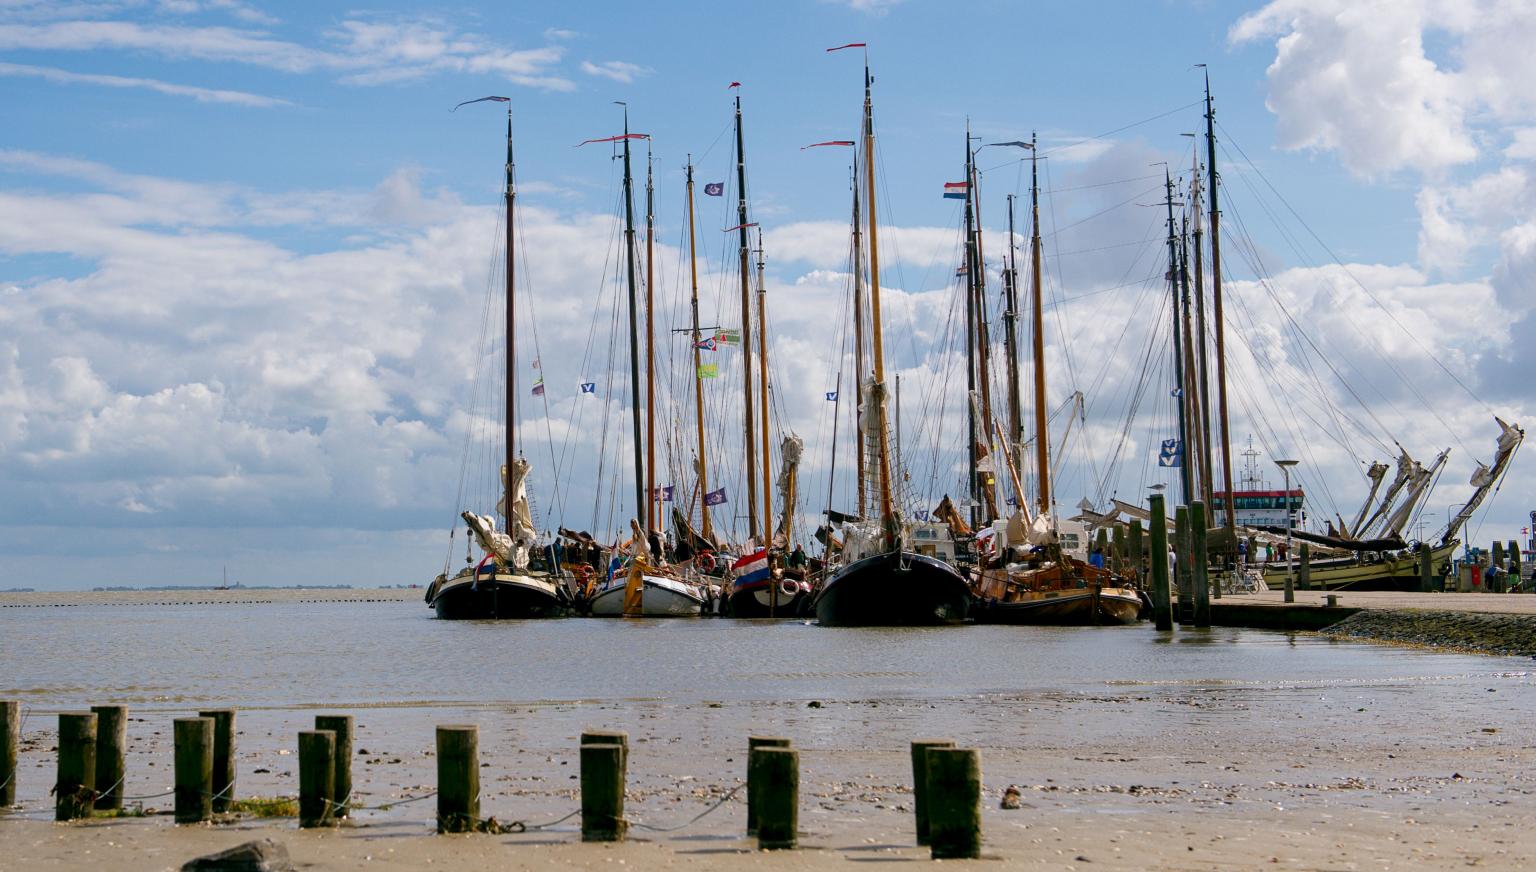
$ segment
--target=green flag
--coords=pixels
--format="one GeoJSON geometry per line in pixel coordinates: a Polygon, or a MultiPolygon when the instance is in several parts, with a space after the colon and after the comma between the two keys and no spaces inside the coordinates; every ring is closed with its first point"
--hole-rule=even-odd
{"type": "Polygon", "coordinates": [[[715,336],[716,342],[722,344],[739,345],[741,341],[740,335],[740,331],[735,329],[721,329],[715,336]]]}
{"type": "Polygon", "coordinates": [[[698,368],[698,374],[699,378],[708,378],[712,379],[718,377],[718,364],[712,363],[707,364],[701,364],[698,368]]]}

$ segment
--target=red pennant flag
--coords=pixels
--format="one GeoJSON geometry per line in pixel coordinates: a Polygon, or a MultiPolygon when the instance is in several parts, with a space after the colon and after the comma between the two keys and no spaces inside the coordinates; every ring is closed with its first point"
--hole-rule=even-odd
{"type": "Polygon", "coordinates": [[[865,43],[859,42],[861,43],[851,43],[833,48],[829,48],[825,51],[832,52],[845,49],[858,47],[861,48],[867,47],[865,43]]]}
{"type": "Polygon", "coordinates": [[[741,84],[739,81],[734,81],[729,84],[728,89],[740,88],[741,84]]]}
{"type": "Polygon", "coordinates": [[[855,145],[855,141],[834,140],[815,143],[803,147],[799,150],[805,150],[811,148],[826,146],[851,146],[855,145]]]}
{"type": "Polygon", "coordinates": [[[630,133],[605,138],[589,139],[577,144],[577,148],[592,143],[614,142],[628,139],[650,139],[649,134],[637,133],[630,133]]]}

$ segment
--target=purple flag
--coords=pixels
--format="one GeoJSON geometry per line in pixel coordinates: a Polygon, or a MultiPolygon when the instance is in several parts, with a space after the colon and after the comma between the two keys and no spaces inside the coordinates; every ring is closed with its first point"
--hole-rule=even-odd
{"type": "Polygon", "coordinates": [[[723,191],[724,187],[723,182],[716,182],[714,183],[706,183],[704,186],[704,193],[708,196],[723,196],[723,191]]]}
{"type": "Polygon", "coordinates": [[[715,506],[727,503],[726,490],[724,487],[714,491],[706,492],[703,498],[703,502],[705,506],[715,506]]]}

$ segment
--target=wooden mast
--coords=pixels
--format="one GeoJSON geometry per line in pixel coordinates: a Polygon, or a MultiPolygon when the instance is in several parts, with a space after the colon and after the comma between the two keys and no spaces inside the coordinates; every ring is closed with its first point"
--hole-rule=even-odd
{"type": "Polygon", "coordinates": [[[891,466],[887,441],[887,420],[884,398],[884,370],[879,273],[879,260],[874,171],[874,141],[872,99],[872,81],[866,56],[865,66],[864,139],[867,210],[868,214],[873,374],[876,396],[877,457],[882,525],[884,529],[887,549],[893,551],[900,547],[898,521],[895,514],[890,475],[891,466]]]}
{"type": "MultiPolygon", "coordinates": [[[[703,381],[699,371],[701,364],[698,281],[696,254],[693,168],[690,154],[687,169],[687,185],[690,277],[691,285],[692,348],[696,411],[697,469],[699,492],[704,495],[709,494],[706,455],[703,392],[703,381]]],[[[701,534],[711,543],[715,542],[708,503],[701,498],[701,534]]]]}
{"type": "Polygon", "coordinates": [[[863,427],[863,386],[865,341],[864,332],[864,296],[862,258],[862,232],[860,226],[860,215],[858,181],[858,161],[856,156],[854,164],[853,185],[853,249],[852,253],[853,285],[853,312],[855,345],[854,362],[855,403],[854,413],[858,447],[856,462],[857,490],[858,504],[856,515],[863,518],[868,507],[866,456],[866,443],[863,427]]]}
{"type": "MultiPolygon", "coordinates": [[[[967,148],[969,168],[967,193],[970,198],[974,230],[974,244],[972,249],[977,338],[978,379],[980,391],[981,418],[980,435],[989,461],[995,471],[996,463],[991,426],[992,414],[990,383],[990,335],[986,302],[986,272],[980,210],[979,175],[975,168],[974,156],[969,147],[969,133],[967,133],[967,148]]],[[[989,518],[998,518],[995,485],[995,474],[981,476],[981,490],[989,518]]]]}
{"type": "Polygon", "coordinates": [[[646,448],[647,452],[646,483],[647,504],[646,508],[647,530],[648,534],[658,529],[657,518],[659,505],[655,479],[656,466],[655,453],[655,390],[654,377],[655,353],[654,308],[654,204],[653,161],[651,145],[648,139],[646,197],[646,289],[645,312],[646,336],[646,448]]]}
{"type": "MultiPolygon", "coordinates": [[[[515,190],[511,103],[508,99],[507,124],[507,152],[505,170],[505,339],[505,452],[506,484],[510,485],[516,450],[516,393],[514,337],[515,333],[515,190]]],[[[513,529],[513,496],[508,486],[504,498],[504,530],[511,536],[513,529]]]]}
{"type": "Polygon", "coordinates": [[[1182,376],[1180,400],[1183,404],[1186,435],[1193,446],[1186,444],[1184,459],[1190,465],[1189,476],[1194,485],[1194,492],[1208,505],[1209,484],[1201,474],[1205,448],[1197,423],[1199,406],[1194,344],[1193,307],[1190,295],[1190,281],[1188,265],[1188,241],[1187,226],[1181,217],[1179,256],[1176,277],[1181,297],[1182,347],[1182,376]]]}
{"type": "Polygon", "coordinates": [[[631,370],[632,423],[635,478],[636,511],[638,517],[646,517],[648,508],[645,480],[646,476],[641,419],[640,357],[638,323],[637,275],[630,137],[626,106],[624,111],[623,166],[623,185],[625,209],[625,243],[627,272],[631,370]]]}
{"type": "Polygon", "coordinates": [[[751,358],[751,304],[747,201],[745,190],[744,151],[740,99],[738,95],[735,99],[735,128],[737,167],[740,297],[740,334],[742,351],[744,414],[744,458],[746,462],[748,521],[749,538],[758,532],[756,463],[753,459],[754,427],[754,411],[751,358]]]}
{"type": "Polygon", "coordinates": [[[1165,203],[1167,210],[1168,279],[1172,314],[1172,335],[1178,407],[1177,423],[1178,433],[1178,455],[1182,501],[1185,505],[1194,499],[1188,456],[1188,446],[1186,412],[1187,406],[1183,345],[1182,308],[1179,293],[1178,261],[1176,228],[1172,209],[1173,199],[1173,188],[1170,173],[1165,169],[1165,203]]]}
{"type": "MultiPolygon", "coordinates": [[[[1014,197],[1011,193],[1007,198],[1008,206],[1008,266],[1005,274],[1005,287],[1007,310],[1004,314],[1006,327],[1005,340],[1007,363],[1009,418],[1006,451],[1011,467],[1020,466],[1020,460],[1014,456],[1023,440],[1022,431],[1022,415],[1019,379],[1017,323],[1018,319],[1016,250],[1014,224],[1014,197]]],[[[1015,487],[1015,496],[1020,506],[1024,505],[1025,495],[1015,487]]]]}
{"type": "Polygon", "coordinates": [[[1031,205],[1033,226],[1031,244],[1033,291],[1032,309],[1033,351],[1036,459],[1038,470],[1039,509],[1042,514],[1050,512],[1051,500],[1047,425],[1046,379],[1043,334],[1043,305],[1042,258],[1038,195],[1038,151],[1035,137],[1032,132],[1031,147],[1031,205]]]}
{"type": "Polygon", "coordinates": [[[978,450],[978,409],[975,400],[977,389],[977,322],[975,276],[975,251],[976,243],[971,185],[971,163],[969,126],[967,122],[965,167],[966,189],[964,212],[965,234],[965,295],[967,383],[966,401],[968,428],[967,479],[969,483],[969,518],[972,529],[979,529],[981,525],[981,491],[978,450]]]}
{"type": "Polygon", "coordinates": [[[758,287],[757,325],[758,329],[761,410],[760,414],[763,512],[761,542],[765,549],[771,546],[773,539],[772,485],[771,465],[769,385],[766,332],[766,289],[764,277],[765,262],[763,257],[762,230],[758,227],[757,283],[758,287]]]}
{"type": "Polygon", "coordinates": [[[1212,288],[1217,391],[1218,397],[1219,437],[1221,445],[1223,484],[1227,497],[1224,503],[1224,525],[1228,531],[1222,542],[1230,544],[1235,538],[1235,501],[1233,497],[1225,352],[1222,277],[1220,257],[1220,217],[1216,160],[1216,140],[1214,134],[1214,111],[1210,88],[1208,69],[1205,73],[1205,95],[1207,130],[1207,169],[1209,182],[1212,266],[1212,288]]]}
{"type": "Polygon", "coordinates": [[[1198,157],[1193,160],[1191,191],[1191,216],[1193,228],[1194,278],[1198,355],[1198,430],[1202,446],[1201,469],[1205,499],[1209,507],[1214,505],[1214,481],[1212,471],[1209,383],[1207,352],[1208,321],[1206,315],[1203,273],[1203,224],[1201,212],[1201,184],[1198,157]]]}

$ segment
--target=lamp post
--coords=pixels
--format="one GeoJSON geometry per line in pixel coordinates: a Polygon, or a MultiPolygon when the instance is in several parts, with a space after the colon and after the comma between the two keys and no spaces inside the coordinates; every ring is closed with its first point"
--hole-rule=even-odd
{"type": "Polygon", "coordinates": [[[1290,499],[1290,470],[1300,462],[1293,459],[1275,460],[1276,465],[1281,466],[1284,477],[1284,489],[1282,500],[1286,513],[1286,553],[1287,571],[1284,592],[1284,602],[1289,603],[1295,602],[1294,589],[1293,560],[1291,552],[1291,529],[1294,521],[1290,499]]]}

